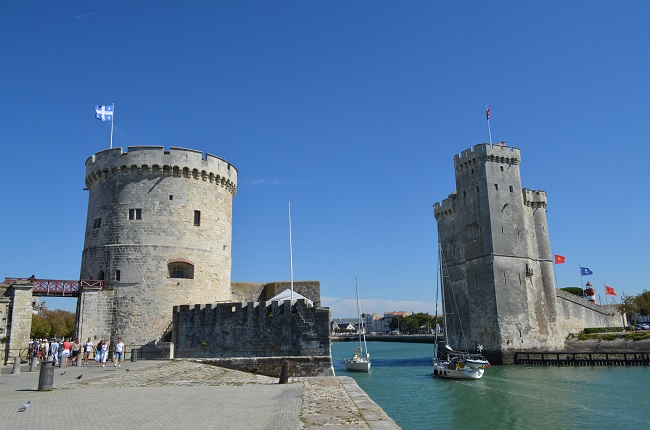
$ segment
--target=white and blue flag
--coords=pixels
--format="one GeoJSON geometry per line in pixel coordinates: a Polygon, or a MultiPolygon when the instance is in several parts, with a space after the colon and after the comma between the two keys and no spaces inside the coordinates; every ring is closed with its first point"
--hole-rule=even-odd
{"type": "Polygon", "coordinates": [[[97,105],[99,106],[95,106],[96,114],[96,119],[103,121],[113,121],[113,112],[114,108],[113,105],[97,105]]]}

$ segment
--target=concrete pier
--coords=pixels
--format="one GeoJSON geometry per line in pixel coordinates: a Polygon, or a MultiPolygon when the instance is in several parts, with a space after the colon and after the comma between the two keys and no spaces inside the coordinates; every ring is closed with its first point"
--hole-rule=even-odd
{"type": "Polygon", "coordinates": [[[273,428],[306,430],[319,428],[391,430],[399,428],[393,420],[361,390],[351,377],[289,378],[288,384],[278,384],[278,378],[235,371],[189,360],[124,362],[120,368],[108,363],[104,369],[93,362],[89,366],[55,368],[53,391],[38,391],[38,372],[27,372],[11,375],[11,366],[4,366],[0,380],[0,422],[11,423],[11,429],[29,429],[42,427],[45,421],[51,430],[70,428],[70,417],[85,417],[93,421],[112,422],[117,418],[131,428],[168,428],[193,430],[197,427],[239,429],[269,429],[273,428]],[[25,412],[18,412],[19,408],[30,400],[30,406],[25,412]]]}

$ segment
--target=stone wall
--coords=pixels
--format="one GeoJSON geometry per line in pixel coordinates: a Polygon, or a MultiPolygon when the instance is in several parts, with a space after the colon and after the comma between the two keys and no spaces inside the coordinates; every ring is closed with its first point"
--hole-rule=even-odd
{"type": "Polygon", "coordinates": [[[330,313],[328,308],[308,306],[306,300],[298,300],[292,304],[288,301],[271,303],[263,302],[253,302],[245,303],[237,302],[214,305],[174,306],[173,334],[174,352],[176,358],[246,358],[272,362],[277,361],[278,357],[318,357],[316,367],[304,371],[312,376],[323,375],[323,362],[331,362],[330,330],[329,321],[330,313]]]}
{"type": "Polygon", "coordinates": [[[112,339],[114,291],[112,288],[107,288],[101,289],[97,287],[91,287],[85,286],[81,291],[77,304],[77,316],[75,333],[82,343],[90,337],[95,345],[102,339],[112,339]]]}
{"type": "Polygon", "coordinates": [[[610,309],[593,303],[562,290],[556,290],[559,314],[558,325],[558,329],[564,338],[570,333],[574,334],[580,332],[586,328],[619,327],[623,327],[623,319],[620,312],[614,312],[610,309]]]}
{"type": "Polygon", "coordinates": [[[33,285],[28,281],[18,281],[8,285],[3,284],[0,288],[2,295],[0,301],[0,316],[2,319],[2,336],[7,342],[2,344],[2,363],[6,363],[10,357],[15,357],[21,354],[23,358],[26,358],[26,349],[29,343],[32,319],[32,295],[33,285]]]}

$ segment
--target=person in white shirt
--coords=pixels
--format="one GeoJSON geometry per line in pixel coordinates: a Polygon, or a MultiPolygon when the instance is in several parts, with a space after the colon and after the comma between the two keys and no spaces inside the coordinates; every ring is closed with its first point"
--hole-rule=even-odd
{"type": "Polygon", "coordinates": [[[125,345],[122,341],[122,337],[117,339],[117,344],[115,345],[114,358],[114,366],[121,367],[121,362],[123,361],[124,349],[125,345]]]}
{"type": "Polygon", "coordinates": [[[92,355],[93,351],[93,342],[92,342],[90,337],[88,337],[88,340],[84,343],[83,348],[84,346],[84,354],[83,363],[84,365],[88,365],[88,360],[91,355],[92,355]]]}

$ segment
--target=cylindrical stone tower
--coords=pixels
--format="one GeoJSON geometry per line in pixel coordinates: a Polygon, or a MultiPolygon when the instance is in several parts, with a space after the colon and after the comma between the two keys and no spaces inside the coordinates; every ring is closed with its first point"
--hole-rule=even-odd
{"type": "Polygon", "coordinates": [[[90,337],[115,339],[120,336],[127,345],[145,345],[160,339],[170,329],[173,305],[207,303],[230,300],[232,221],[232,200],[237,188],[237,169],[219,157],[193,150],[173,147],[167,152],[161,146],[128,147],[128,153],[119,148],[99,152],[86,160],[86,189],[90,192],[80,279],[104,279],[106,284],[103,290],[84,289],[78,304],[78,336],[82,339],[90,337]]]}

